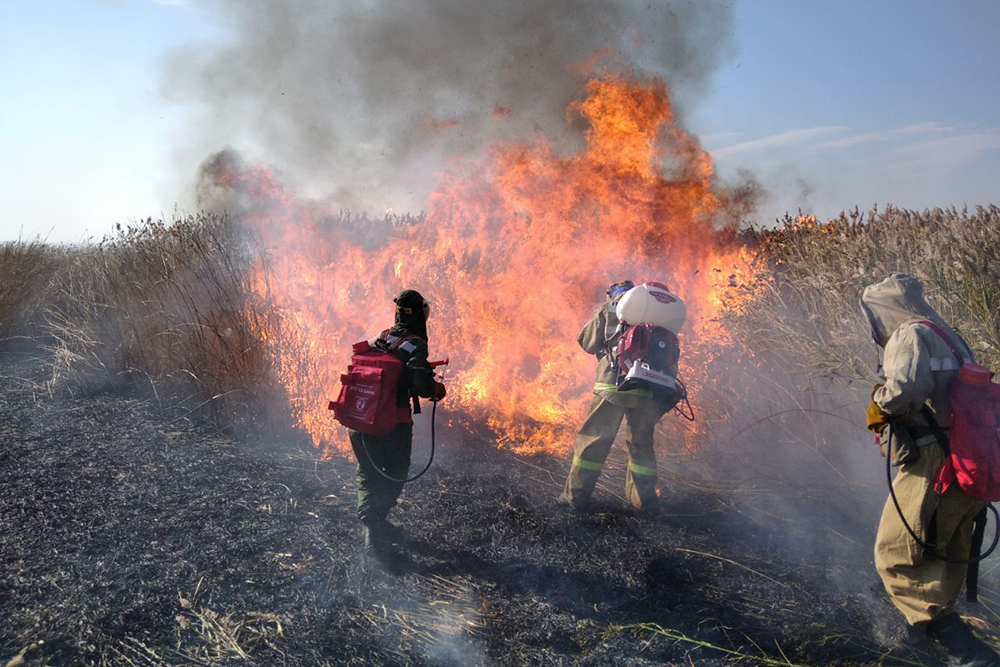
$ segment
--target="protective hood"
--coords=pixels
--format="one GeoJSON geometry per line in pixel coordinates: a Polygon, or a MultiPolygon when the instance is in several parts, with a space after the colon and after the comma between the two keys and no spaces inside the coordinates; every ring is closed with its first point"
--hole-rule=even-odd
{"type": "Polygon", "coordinates": [[[923,298],[923,285],[916,277],[903,273],[891,273],[887,278],[864,289],[861,299],[862,308],[867,316],[872,329],[873,338],[883,349],[892,335],[901,325],[911,321],[921,319],[932,321],[950,330],[950,326],[946,322],[923,298]]]}
{"type": "Polygon", "coordinates": [[[404,328],[409,332],[418,336],[426,341],[427,337],[426,321],[429,309],[428,303],[420,293],[414,290],[404,290],[393,299],[396,305],[395,322],[393,329],[404,328]]]}

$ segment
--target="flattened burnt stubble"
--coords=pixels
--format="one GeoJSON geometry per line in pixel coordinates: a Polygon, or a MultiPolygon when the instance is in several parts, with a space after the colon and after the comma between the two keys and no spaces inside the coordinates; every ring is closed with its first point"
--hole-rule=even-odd
{"type": "MultiPolygon", "coordinates": [[[[518,458],[482,442],[467,442],[406,491],[394,517],[407,531],[406,556],[393,573],[362,564],[354,508],[353,464],[345,460],[319,461],[308,444],[267,441],[239,443],[204,424],[156,415],[148,402],[119,392],[51,399],[44,391],[44,359],[7,361],[0,393],[0,433],[18,435],[16,447],[6,446],[0,459],[1,590],[0,660],[20,655],[26,664],[94,665],[631,664],[758,664],[762,652],[780,656],[776,646],[797,664],[875,665],[883,649],[871,635],[872,614],[888,614],[885,603],[867,602],[861,590],[847,599],[824,584],[831,571],[865,567],[867,555],[858,550],[855,563],[802,562],[789,551],[778,528],[749,520],[709,493],[665,493],[665,515],[657,519],[635,516],[602,490],[595,513],[576,516],[553,501],[566,468],[559,460],[518,458]],[[687,640],[658,635],[650,622],[687,640]]],[[[618,455],[609,460],[608,479],[620,484],[624,461],[618,455]]]]}

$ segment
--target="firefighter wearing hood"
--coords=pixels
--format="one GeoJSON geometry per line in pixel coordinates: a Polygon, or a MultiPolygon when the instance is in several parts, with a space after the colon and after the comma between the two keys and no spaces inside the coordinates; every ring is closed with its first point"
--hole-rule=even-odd
{"type": "MultiPolygon", "coordinates": [[[[862,308],[871,324],[873,338],[884,351],[884,381],[873,388],[868,414],[869,427],[881,436],[882,445],[891,444],[894,463],[901,466],[892,486],[906,520],[923,541],[937,544],[937,552],[955,560],[970,558],[974,520],[985,504],[966,496],[955,484],[940,496],[934,489],[934,480],[945,459],[930,419],[936,420],[940,432],[945,434],[951,423],[950,385],[958,377],[959,365],[948,344],[921,320],[934,322],[949,332],[955,345],[973,358],[965,342],[924,299],[922,282],[911,276],[895,272],[881,282],[868,286],[862,294],[862,308]],[[890,420],[893,432],[892,443],[886,443],[890,420]]],[[[923,642],[929,635],[947,650],[955,664],[1000,667],[1000,657],[976,638],[953,609],[966,577],[967,565],[949,563],[926,554],[908,533],[890,497],[884,507],[875,543],[875,563],[889,597],[908,622],[905,643],[923,642]]]]}
{"type": "MultiPolygon", "coordinates": [[[[364,551],[367,556],[383,559],[388,555],[391,543],[399,541],[401,530],[387,520],[388,512],[395,506],[404,484],[388,479],[372,466],[378,466],[386,475],[401,480],[406,478],[411,463],[412,433],[412,420],[407,423],[400,423],[387,435],[364,434],[354,430],[350,430],[350,440],[357,462],[358,516],[363,526],[364,551]]],[[[438,400],[445,397],[445,386],[435,380],[434,372],[428,360],[428,351],[426,322],[429,312],[429,304],[418,291],[404,290],[394,300],[396,306],[395,325],[380,334],[381,339],[399,341],[391,350],[405,365],[397,387],[397,407],[407,408],[413,396],[438,400]]]]}
{"type": "Polygon", "coordinates": [[[609,352],[614,351],[620,337],[616,307],[622,296],[635,285],[630,280],[613,284],[607,293],[608,302],[594,313],[579,335],[578,342],[584,351],[597,357],[598,363],[593,400],[587,417],[578,433],[571,468],[560,500],[577,509],[587,509],[600,474],[623,420],[627,423],[626,440],[629,461],[626,476],[626,496],[635,508],[646,511],[655,510],[658,504],[656,459],[653,444],[654,428],[666,410],[654,400],[650,391],[643,389],[619,390],[609,352]]]}

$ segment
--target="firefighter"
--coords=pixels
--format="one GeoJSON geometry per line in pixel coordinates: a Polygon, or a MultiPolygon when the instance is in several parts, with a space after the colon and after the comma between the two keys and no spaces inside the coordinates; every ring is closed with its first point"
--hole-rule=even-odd
{"type": "MultiPolygon", "coordinates": [[[[362,526],[365,556],[383,561],[391,555],[391,543],[401,541],[402,530],[387,520],[388,513],[395,505],[402,491],[403,482],[390,480],[385,475],[401,480],[406,478],[411,461],[412,431],[412,419],[405,423],[400,423],[387,435],[363,434],[354,430],[349,431],[351,444],[357,461],[358,513],[362,526]]],[[[412,396],[440,400],[445,397],[445,386],[437,380],[428,359],[426,320],[429,314],[429,303],[415,290],[403,290],[394,300],[396,307],[394,326],[381,334],[379,338],[389,342],[391,352],[405,364],[397,388],[397,407],[408,408],[412,396]]]]}
{"type": "MultiPolygon", "coordinates": [[[[967,359],[973,358],[967,344],[924,299],[922,282],[911,276],[895,272],[882,281],[865,288],[860,302],[870,324],[875,342],[884,349],[884,382],[874,386],[868,411],[868,425],[879,436],[900,469],[892,485],[903,516],[923,542],[936,544],[936,552],[952,559],[969,559],[973,537],[973,522],[985,504],[967,496],[954,484],[942,495],[933,490],[936,476],[946,458],[935,433],[945,434],[952,421],[949,388],[958,375],[959,364],[948,344],[920,319],[933,322],[944,328],[967,359]],[[891,442],[886,441],[890,429],[893,434],[891,442]]],[[[965,564],[949,563],[925,553],[908,532],[890,496],[884,507],[875,542],[875,565],[891,601],[902,612],[907,623],[904,644],[923,644],[928,637],[937,641],[948,653],[953,664],[971,667],[1000,667],[1000,656],[977,638],[953,608],[968,572],[965,564]]]]}
{"type": "Polygon", "coordinates": [[[644,389],[618,390],[611,361],[620,337],[616,307],[621,297],[635,285],[627,280],[612,285],[607,292],[608,302],[597,310],[581,331],[577,341],[585,351],[598,357],[598,367],[593,399],[588,415],[577,436],[571,468],[560,500],[579,510],[587,509],[598,478],[624,417],[627,423],[626,441],[629,459],[626,477],[626,495],[636,509],[651,512],[656,510],[658,503],[656,491],[657,475],[653,438],[654,428],[665,412],[664,407],[653,399],[651,391],[644,389]]]}

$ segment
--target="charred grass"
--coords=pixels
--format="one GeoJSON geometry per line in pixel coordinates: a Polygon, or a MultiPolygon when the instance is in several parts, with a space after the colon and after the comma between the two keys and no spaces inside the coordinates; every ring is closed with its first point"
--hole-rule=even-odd
{"type": "Polygon", "coordinates": [[[624,477],[624,460],[612,457],[594,513],[577,516],[554,502],[566,470],[562,460],[520,458],[473,439],[446,444],[440,465],[407,489],[394,517],[408,532],[401,559],[385,570],[364,563],[360,553],[351,462],[317,460],[310,444],[268,439],[238,442],[203,422],[157,416],[151,401],[120,392],[49,398],[42,359],[6,363],[0,400],[0,434],[18,434],[18,446],[2,451],[0,610],[0,659],[28,665],[286,665],[759,664],[857,665],[906,664],[886,652],[873,630],[889,607],[866,587],[874,578],[851,572],[866,565],[866,544],[844,560],[823,556],[806,559],[784,528],[745,514],[719,494],[668,484],[662,517],[636,516],[617,500],[624,477]]]}

